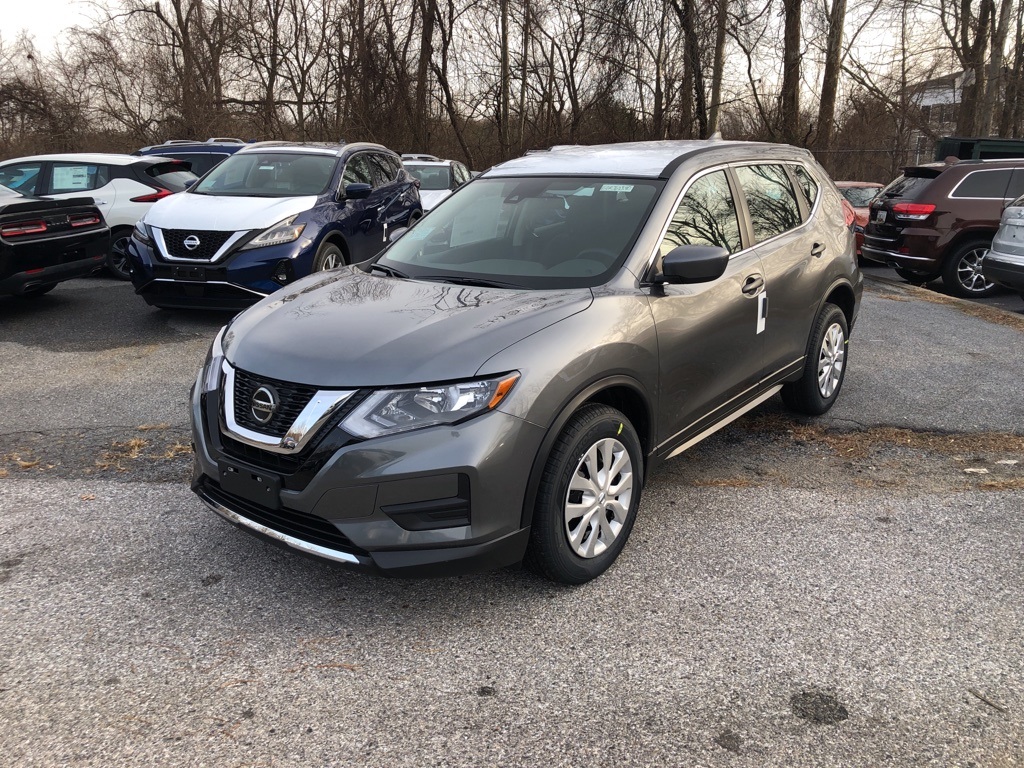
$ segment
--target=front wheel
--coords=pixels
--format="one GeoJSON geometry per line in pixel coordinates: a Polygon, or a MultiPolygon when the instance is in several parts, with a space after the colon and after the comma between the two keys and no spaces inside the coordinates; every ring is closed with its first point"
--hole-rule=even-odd
{"type": "Polygon", "coordinates": [[[847,365],[849,330],[845,315],[839,307],[826,302],[813,326],[803,373],[800,379],[783,385],[782,398],[787,407],[796,412],[809,415],[821,415],[829,410],[837,398],[845,377],[847,365]]]}
{"type": "Polygon", "coordinates": [[[610,567],[625,545],[634,523],[643,485],[643,452],[633,426],[621,412],[605,405],[594,404],[585,406],[571,417],[556,441],[542,476],[525,563],[530,569],[551,580],[568,584],[582,584],[598,576],[610,567]]]}
{"type": "Polygon", "coordinates": [[[313,272],[318,272],[336,268],[345,264],[344,254],[338,246],[331,242],[325,242],[320,247],[315,257],[313,264],[313,272]]]}
{"type": "Polygon", "coordinates": [[[961,246],[944,261],[942,273],[943,281],[953,295],[964,298],[979,298],[993,295],[997,290],[997,286],[985,278],[982,269],[983,260],[989,251],[990,241],[980,239],[967,242],[961,246]]]}
{"type": "Polygon", "coordinates": [[[106,266],[113,276],[121,280],[130,280],[129,259],[127,249],[132,232],[131,228],[117,229],[111,235],[110,249],[106,261],[106,266]]]}

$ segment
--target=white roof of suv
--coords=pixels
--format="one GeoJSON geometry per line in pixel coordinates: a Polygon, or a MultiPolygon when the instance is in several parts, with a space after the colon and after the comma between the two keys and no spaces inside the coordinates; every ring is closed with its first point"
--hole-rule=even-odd
{"type": "Polygon", "coordinates": [[[139,161],[146,161],[150,158],[125,154],[101,153],[62,153],[58,154],[35,155],[17,158],[19,162],[32,161],[65,162],[76,162],[126,166],[139,161]]]}

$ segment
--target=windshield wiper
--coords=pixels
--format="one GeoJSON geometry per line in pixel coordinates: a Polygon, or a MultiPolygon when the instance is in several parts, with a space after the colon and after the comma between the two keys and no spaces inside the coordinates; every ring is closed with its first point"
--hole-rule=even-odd
{"type": "Polygon", "coordinates": [[[398,278],[407,279],[409,276],[403,272],[392,267],[390,267],[377,263],[372,263],[369,268],[371,271],[375,269],[379,270],[389,276],[398,278]]]}
{"type": "Polygon", "coordinates": [[[482,278],[461,276],[445,275],[430,275],[417,278],[422,280],[461,285],[485,287],[522,289],[521,285],[482,278]]]}

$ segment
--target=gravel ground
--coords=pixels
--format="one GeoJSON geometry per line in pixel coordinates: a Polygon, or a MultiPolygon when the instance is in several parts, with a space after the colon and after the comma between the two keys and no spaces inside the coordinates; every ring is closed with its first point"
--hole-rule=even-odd
{"type": "Polygon", "coordinates": [[[710,487],[684,490],[663,476],[651,484],[630,546],[607,576],[581,588],[558,588],[517,570],[448,580],[405,582],[355,575],[268,546],[217,520],[178,486],[50,481],[6,482],[3,523],[0,706],[0,751],[8,765],[548,765],[1012,766],[1024,763],[1024,670],[1020,498],[1016,493],[964,491],[949,496],[904,494],[840,484],[810,489],[710,487]]]}
{"type": "Polygon", "coordinates": [[[1024,402],[1020,395],[1022,318],[880,282],[870,285],[853,341],[850,372],[839,404],[824,420],[793,419],[775,400],[664,466],[650,480],[633,536],[616,566],[598,581],[578,588],[557,587],[518,570],[434,581],[395,581],[355,574],[256,541],[205,510],[183,484],[190,462],[184,397],[221,317],[157,312],[138,308],[125,285],[101,280],[64,285],[39,312],[0,302],[0,349],[8,375],[0,383],[0,587],[0,766],[483,766],[487,765],[618,766],[1024,766],[1024,564],[1024,402]],[[77,338],[69,316],[95,318],[77,338]]]}

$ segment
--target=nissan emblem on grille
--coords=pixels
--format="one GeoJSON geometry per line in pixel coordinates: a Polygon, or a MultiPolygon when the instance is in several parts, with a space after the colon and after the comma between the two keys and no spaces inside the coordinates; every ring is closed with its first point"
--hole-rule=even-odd
{"type": "Polygon", "coordinates": [[[200,243],[199,238],[195,235],[189,235],[183,242],[184,247],[190,251],[192,251],[199,247],[200,243]]]}
{"type": "Polygon", "coordinates": [[[260,424],[268,424],[273,418],[278,407],[279,402],[277,394],[272,388],[265,386],[261,386],[252,396],[250,403],[250,409],[253,416],[260,424]]]}

